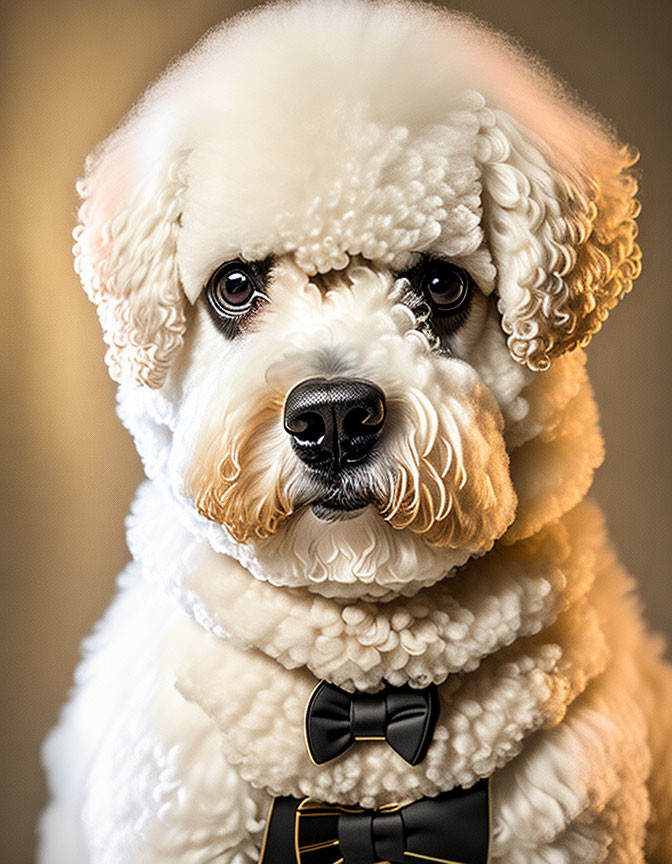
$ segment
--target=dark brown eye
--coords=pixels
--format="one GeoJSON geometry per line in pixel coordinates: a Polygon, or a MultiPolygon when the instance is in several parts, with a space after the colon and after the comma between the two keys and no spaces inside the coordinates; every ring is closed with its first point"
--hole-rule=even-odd
{"type": "Polygon", "coordinates": [[[445,261],[433,260],[422,275],[421,286],[434,311],[440,314],[454,314],[463,309],[468,303],[471,297],[472,281],[468,273],[460,267],[445,261]]]}
{"type": "Polygon", "coordinates": [[[207,297],[214,310],[220,315],[233,316],[245,314],[251,307],[256,296],[264,296],[253,268],[240,261],[232,261],[221,266],[211,275],[206,287],[207,297]]]}

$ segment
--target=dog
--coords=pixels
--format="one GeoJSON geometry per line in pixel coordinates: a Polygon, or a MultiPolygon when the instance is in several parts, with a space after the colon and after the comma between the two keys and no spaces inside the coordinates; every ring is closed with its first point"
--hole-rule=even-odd
{"type": "Polygon", "coordinates": [[[634,152],[517,45],[468,17],[425,5],[355,0],[303,0],[260,7],[211,32],[147,91],[126,120],[87,160],[75,239],[76,269],[100,316],[121,419],[135,439],[148,479],[139,489],[127,526],[132,562],[120,577],[117,597],[85,645],[73,693],[44,749],[52,797],[40,823],[40,864],[312,862],[441,861],[549,864],[667,861],[672,853],[672,678],[658,639],[647,634],[633,590],[609,543],[599,509],[586,495],[604,450],[583,350],[640,272],[634,152]]]}

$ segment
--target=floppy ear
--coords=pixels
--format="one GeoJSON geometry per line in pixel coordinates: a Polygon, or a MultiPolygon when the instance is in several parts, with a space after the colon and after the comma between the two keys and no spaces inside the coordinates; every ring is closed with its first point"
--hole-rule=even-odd
{"type": "MultiPolygon", "coordinates": [[[[632,151],[615,143],[607,132],[586,134],[582,140],[580,127],[575,130],[574,151],[554,152],[552,134],[545,140],[523,128],[505,110],[488,111],[489,120],[480,133],[483,170],[483,203],[485,228],[498,271],[499,308],[513,358],[534,370],[547,369],[553,358],[587,343],[622,296],[629,291],[641,268],[635,219],[640,209],[635,197],[638,185],[629,170],[637,158],[632,151]]],[[[567,126],[558,129],[558,140],[569,139],[567,126]]]]}
{"type": "Polygon", "coordinates": [[[76,186],[82,201],[78,214],[79,224],[74,233],[75,268],[90,299],[95,303],[109,349],[106,358],[111,377],[118,382],[131,381],[154,388],[162,386],[174,355],[182,345],[185,328],[185,300],[180,284],[176,259],[176,246],[182,194],[185,184],[182,174],[185,155],[168,146],[168,136],[136,116],[116,133],[87,159],[85,176],[76,186]]]}

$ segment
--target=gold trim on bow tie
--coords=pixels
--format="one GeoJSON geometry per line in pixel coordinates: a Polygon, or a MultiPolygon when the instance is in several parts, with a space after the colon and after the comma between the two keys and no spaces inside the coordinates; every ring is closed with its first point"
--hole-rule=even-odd
{"type": "Polygon", "coordinates": [[[270,804],[267,815],[259,858],[259,862],[262,861],[265,853],[268,835],[273,811],[276,799],[277,798],[273,797],[270,804]]]}

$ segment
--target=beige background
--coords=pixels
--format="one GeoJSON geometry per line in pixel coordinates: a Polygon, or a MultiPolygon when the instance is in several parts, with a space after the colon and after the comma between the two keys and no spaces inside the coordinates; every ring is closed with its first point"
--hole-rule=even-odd
{"type": "MultiPolygon", "coordinates": [[[[96,4],[77,0],[2,2],[2,151],[2,311],[0,315],[2,411],[2,596],[0,618],[3,653],[0,860],[6,864],[31,861],[34,821],[44,795],[38,759],[39,742],[54,719],[69,684],[80,641],[110,599],[115,575],[127,558],[122,523],[142,471],[130,441],[113,413],[114,388],[106,376],[97,319],[72,273],[70,251],[75,204],[73,185],[87,151],[119,120],[148,81],[204,31],[237,8],[237,3],[208,0],[125,0],[96,4]]],[[[590,368],[601,408],[609,455],[593,489],[607,511],[611,532],[627,565],[639,579],[650,619],[660,630],[672,631],[668,569],[671,536],[670,449],[667,425],[672,415],[667,297],[672,195],[667,145],[672,133],[668,50],[672,43],[668,2],[642,4],[627,0],[467,0],[457,5],[520,37],[642,150],[641,237],[645,255],[645,274],[590,348],[590,368]]]]}

